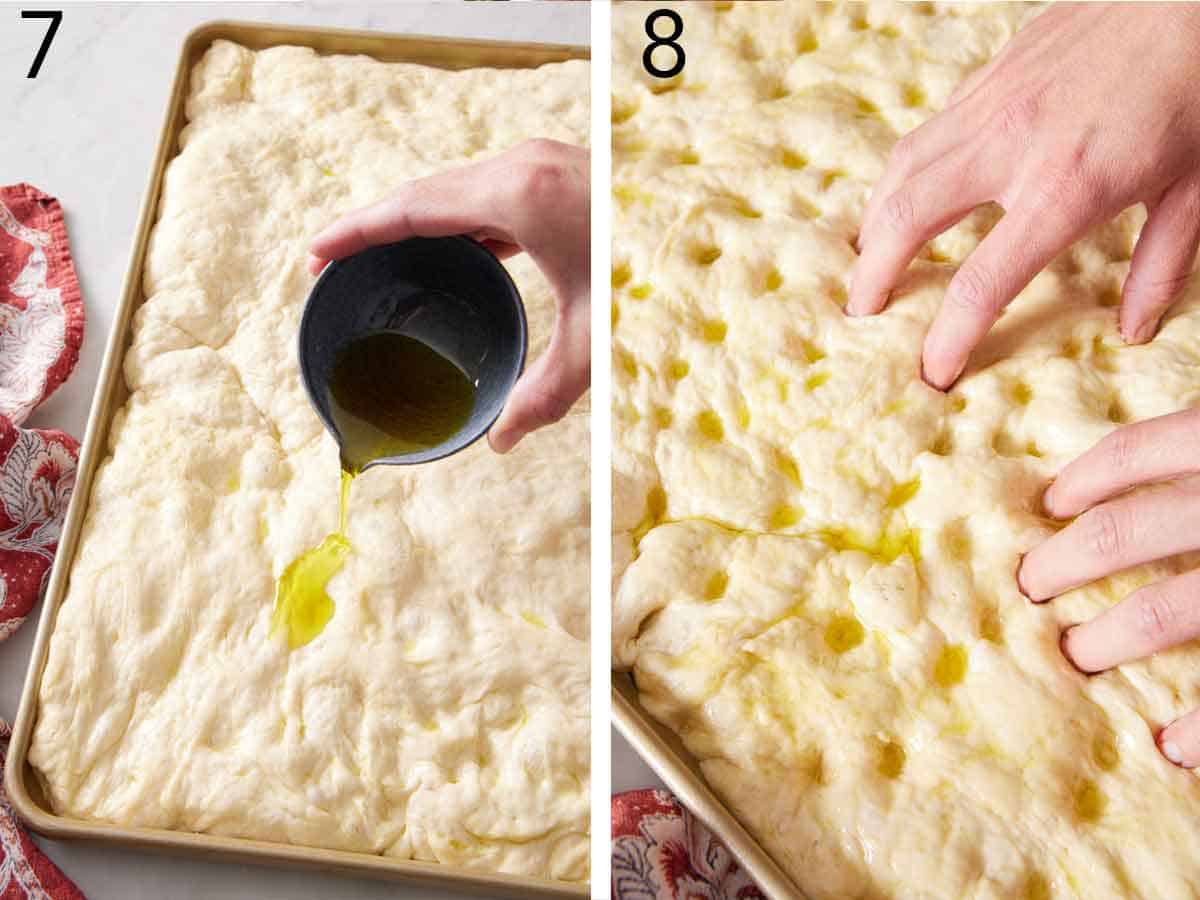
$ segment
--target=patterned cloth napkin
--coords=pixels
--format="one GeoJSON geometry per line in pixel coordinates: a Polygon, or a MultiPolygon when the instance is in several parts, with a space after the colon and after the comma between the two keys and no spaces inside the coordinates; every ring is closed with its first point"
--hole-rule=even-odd
{"type": "Polygon", "coordinates": [[[10,734],[7,724],[0,720],[0,900],[87,900],[76,885],[59,870],[39,849],[24,830],[19,826],[2,788],[3,775],[10,734]]]}
{"type": "Polygon", "coordinates": [[[765,896],[720,841],[670,794],[662,790],[644,789],[614,795],[612,799],[612,893],[614,900],[766,900],[765,896]]]}
{"type": "Polygon", "coordinates": [[[53,557],[74,480],[78,443],[61,431],[20,428],[21,423],[69,376],[78,359],[84,328],[84,310],[59,203],[28,184],[0,187],[0,641],[15,631],[37,602],[53,557]]]}
{"type": "MultiPolygon", "coordinates": [[[[21,428],[23,421],[68,377],[77,362],[84,332],[84,311],[60,204],[28,184],[0,187],[0,642],[18,628],[39,599],[55,552],[75,476],[79,444],[61,431],[21,428]]],[[[10,734],[9,725],[0,719],[0,900],[85,900],[78,888],[45,856],[19,824],[1,787],[10,734]]]]}

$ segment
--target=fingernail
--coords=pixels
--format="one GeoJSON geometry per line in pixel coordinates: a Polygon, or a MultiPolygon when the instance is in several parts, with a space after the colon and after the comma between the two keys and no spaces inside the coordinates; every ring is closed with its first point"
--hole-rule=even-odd
{"type": "Polygon", "coordinates": [[[1034,598],[1023,583],[1022,576],[1026,555],[1022,555],[1019,559],[1015,576],[1015,580],[1019,591],[1026,599],[1033,603],[1039,603],[1043,602],[1034,598]]]}
{"type": "Polygon", "coordinates": [[[924,359],[921,360],[921,377],[924,382],[932,388],[941,392],[945,393],[957,378],[957,375],[942,382],[935,374],[931,374],[925,363],[924,359]]]}
{"type": "Polygon", "coordinates": [[[503,455],[510,451],[517,441],[518,437],[510,430],[498,431],[494,430],[488,433],[488,442],[494,452],[503,455]]]}
{"type": "MultiPolygon", "coordinates": [[[[1096,666],[1094,658],[1089,666],[1082,665],[1069,646],[1076,629],[1082,626],[1076,624],[1068,627],[1060,634],[1060,651],[1067,662],[1080,674],[1090,679],[1106,670],[1103,665],[1096,666]]],[[[1085,660],[1087,655],[1085,651],[1085,660]]]]}
{"type": "Polygon", "coordinates": [[[1163,741],[1160,746],[1163,754],[1172,764],[1183,766],[1183,755],[1178,745],[1171,741],[1163,741]]]}
{"type": "Polygon", "coordinates": [[[1071,633],[1076,626],[1069,626],[1061,632],[1059,641],[1060,651],[1063,656],[1074,668],[1078,669],[1068,648],[1068,644],[1071,633]]]}
{"type": "Polygon", "coordinates": [[[1145,343],[1152,339],[1156,333],[1159,325],[1159,320],[1152,318],[1139,326],[1134,332],[1133,339],[1134,343],[1145,343]]]}
{"type": "Polygon", "coordinates": [[[857,310],[858,306],[857,302],[858,296],[855,288],[857,269],[857,264],[852,269],[848,279],[846,287],[847,291],[847,301],[843,308],[843,312],[847,315],[854,316],[858,315],[857,310]]]}
{"type": "Polygon", "coordinates": [[[852,284],[848,292],[849,298],[842,311],[847,315],[854,317],[860,317],[866,314],[866,303],[861,301],[859,297],[853,293],[853,288],[852,284]]]}
{"type": "Polygon", "coordinates": [[[1035,602],[1022,583],[1021,572],[1021,563],[1019,563],[1015,578],[1016,583],[1019,593],[1027,600],[1031,602],[1035,602]]]}
{"type": "Polygon", "coordinates": [[[1054,509],[1053,496],[1055,482],[1051,482],[1046,488],[1043,493],[1041,503],[1043,511],[1051,517],[1055,517],[1054,509]]]}

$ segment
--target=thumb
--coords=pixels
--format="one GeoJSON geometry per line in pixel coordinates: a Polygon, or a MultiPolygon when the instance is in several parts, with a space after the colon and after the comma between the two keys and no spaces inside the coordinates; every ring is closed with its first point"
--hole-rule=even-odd
{"type": "Polygon", "coordinates": [[[506,453],[531,431],[561,420],[590,385],[590,325],[587,305],[574,304],[574,308],[567,306],[558,319],[555,332],[547,351],[528,369],[516,384],[500,416],[489,432],[488,439],[493,451],[506,453]]]}
{"type": "Polygon", "coordinates": [[[1129,343],[1142,343],[1152,338],[1163,315],[1185,287],[1192,273],[1200,240],[1200,179],[1180,180],[1166,190],[1157,204],[1152,207],[1136,244],[1124,286],[1120,319],[1121,333],[1129,343]]]}

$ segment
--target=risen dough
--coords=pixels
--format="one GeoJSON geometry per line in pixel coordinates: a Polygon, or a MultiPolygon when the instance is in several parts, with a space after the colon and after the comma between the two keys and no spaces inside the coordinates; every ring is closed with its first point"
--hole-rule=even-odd
{"type": "Polygon", "coordinates": [[[916,377],[921,340],[954,270],[996,217],[986,209],[931,243],[883,316],[851,320],[841,312],[859,216],[895,139],[944,106],[952,87],[1000,48],[1033,10],[1026,6],[828,5],[792,3],[674,4],[684,19],[685,70],[676,81],[658,82],[643,71],[645,5],[625,4],[614,12],[614,516],[617,566],[614,649],[619,667],[632,669],[645,708],[681,735],[711,784],[812,898],[1195,897],[1200,890],[1200,789],[1194,776],[1167,764],[1153,745],[1156,728],[1200,704],[1200,650],[1183,648],[1088,679],[1071,669],[1057,650],[1062,627],[1092,617],[1139,585],[1183,567],[1179,560],[1113,577],[1035,608],[1014,587],[1018,557],[1051,531],[1039,514],[1040,492],[1056,470],[1122,422],[1163,414],[1200,402],[1200,291],[1192,287],[1151,345],[1127,348],[1117,334],[1115,305],[1141,215],[1131,211],[1091,234],[1038,276],[990,333],[959,386],[943,397],[916,377]]]}
{"type": "MultiPolygon", "coordinates": [[[[588,838],[588,536],[586,407],[500,458],[482,443],[448,460],[413,469],[377,468],[354,481],[347,533],[356,550],[330,586],[336,615],[316,641],[291,653],[282,634],[269,635],[275,579],[286,565],[337,526],[338,455],[302,392],[294,353],[299,315],[312,280],[303,270],[307,240],[339,213],[375,200],[398,182],[490,155],[534,135],[585,142],[589,69],[582,61],[523,71],[470,70],[457,73],[282,47],[259,52],[218,41],[195,67],[181,152],[171,164],[145,271],[145,294],[124,369],[131,396],[116,416],[50,649],[31,756],[57,812],[131,825],[198,831],[434,860],[459,866],[568,879],[586,878],[588,838]]],[[[533,354],[543,350],[554,313],[550,289],[526,257],[509,264],[530,313],[533,354]]]]}

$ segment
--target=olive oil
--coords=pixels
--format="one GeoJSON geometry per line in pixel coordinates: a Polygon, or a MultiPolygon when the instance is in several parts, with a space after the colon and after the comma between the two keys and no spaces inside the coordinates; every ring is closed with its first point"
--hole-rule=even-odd
{"type": "Polygon", "coordinates": [[[329,380],[332,415],[341,439],[343,468],[355,474],[374,459],[434,448],[449,439],[468,421],[475,404],[476,387],[456,364],[422,341],[396,332],[377,332],[352,341],[338,354],[329,380]]]}
{"type": "Polygon", "coordinates": [[[858,619],[852,616],[839,615],[834,617],[827,626],[824,634],[826,645],[838,655],[849,651],[861,644],[865,638],[865,628],[858,619]]]}
{"type": "Polygon", "coordinates": [[[271,631],[286,630],[289,647],[295,650],[319,636],[334,614],[334,603],[327,591],[328,584],[343,567],[353,548],[346,535],[349,493],[354,478],[375,459],[433,448],[453,436],[468,420],[475,404],[475,386],[455,364],[416,338],[392,332],[374,332],[352,342],[338,354],[330,378],[331,410],[341,441],[341,482],[338,528],[315,547],[303,553],[285,568],[278,581],[271,631]]]}
{"type": "Polygon", "coordinates": [[[343,469],[341,477],[338,530],[326,536],[320,545],[303,553],[287,566],[277,582],[276,603],[272,619],[271,631],[286,630],[289,647],[295,649],[308,643],[320,634],[334,614],[334,604],[327,592],[327,584],[342,568],[352,547],[346,536],[347,507],[350,488],[354,475],[343,469]]]}

